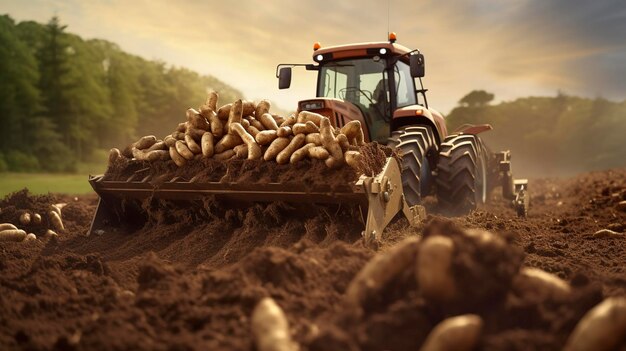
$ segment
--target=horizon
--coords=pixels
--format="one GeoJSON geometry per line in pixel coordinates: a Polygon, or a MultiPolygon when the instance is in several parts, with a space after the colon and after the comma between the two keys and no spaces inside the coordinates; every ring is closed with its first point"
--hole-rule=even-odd
{"type": "MultiPolygon", "coordinates": [[[[453,5],[426,1],[419,3],[389,1],[389,30],[397,32],[399,44],[420,49],[426,57],[425,87],[429,89],[429,100],[435,108],[448,113],[466,93],[481,89],[494,93],[498,102],[529,96],[554,96],[561,92],[571,95],[620,101],[626,98],[626,67],[620,64],[626,57],[626,43],[621,40],[626,34],[626,9],[620,9],[617,1],[589,2],[577,0],[579,6],[560,6],[561,0],[548,4],[533,0],[505,4],[490,0],[478,4],[467,1],[455,1],[453,5]],[[428,14],[415,17],[412,12],[428,14]]],[[[0,9],[18,22],[31,20],[44,23],[56,14],[69,31],[87,39],[103,39],[116,43],[124,51],[151,60],[160,60],[170,65],[184,67],[205,75],[210,75],[239,90],[249,99],[271,99],[283,110],[295,109],[297,101],[315,96],[315,74],[295,68],[292,89],[279,91],[274,73],[278,63],[311,63],[312,46],[317,40],[324,46],[385,40],[387,33],[387,3],[357,7],[350,4],[313,6],[313,2],[293,4],[285,1],[257,7],[242,5],[237,8],[250,8],[246,22],[234,20],[239,14],[233,6],[184,1],[171,6],[164,2],[153,2],[148,6],[142,1],[116,6],[112,3],[83,3],[73,0],[59,2],[43,0],[26,3],[10,0],[4,2],[0,9]],[[268,14],[283,10],[295,13],[305,13],[319,23],[306,25],[300,16],[285,16],[267,22],[268,14]],[[192,21],[190,14],[211,13],[209,21],[192,21]],[[289,35],[284,35],[284,28],[289,28],[289,35]],[[382,14],[378,19],[374,13],[382,14]]]]}

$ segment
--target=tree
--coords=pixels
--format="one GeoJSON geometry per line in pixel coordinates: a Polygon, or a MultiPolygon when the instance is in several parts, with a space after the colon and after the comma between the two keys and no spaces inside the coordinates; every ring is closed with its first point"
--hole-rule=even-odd
{"type": "Polygon", "coordinates": [[[483,107],[489,104],[494,98],[494,94],[489,93],[483,90],[474,90],[462,98],[459,102],[460,105],[466,107],[483,107]]]}

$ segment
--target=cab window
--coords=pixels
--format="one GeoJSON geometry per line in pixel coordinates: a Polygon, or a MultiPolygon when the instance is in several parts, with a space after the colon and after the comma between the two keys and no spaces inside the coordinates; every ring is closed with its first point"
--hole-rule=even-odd
{"type": "Polygon", "coordinates": [[[394,76],[396,85],[397,99],[397,106],[398,108],[406,106],[413,105],[417,103],[415,90],[414,85],[414,81],[410,74],[410,69],[409,65],[403,62],[399,61],[395,64],[394,72],[394,76]]]}

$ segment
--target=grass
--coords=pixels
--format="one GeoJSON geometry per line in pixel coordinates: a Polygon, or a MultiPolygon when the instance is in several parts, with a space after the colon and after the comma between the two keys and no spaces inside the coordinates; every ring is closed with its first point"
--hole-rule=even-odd
{"type": "Polygon", "coordinates": [[[50,192],[56,193],[77,194],[84,194],[94,192],[88,182],[88,178],[86,174],[56,174],[34,173],[0,173],[0,197],[3,197],[10,193],[20,190],[26,187],[34,194],[44,194],[50,192]]]}

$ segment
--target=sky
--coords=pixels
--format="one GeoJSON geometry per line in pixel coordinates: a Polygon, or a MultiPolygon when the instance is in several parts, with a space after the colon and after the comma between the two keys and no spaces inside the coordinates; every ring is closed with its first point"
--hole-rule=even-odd
{"type": "Polygon", "coordinates": [[[117,43],[125,51],[215,76],[243,92],[246,98],[257,99],[268,98],[287,110],[295,109],[297,101],[315,95],[315,72],[294,69],[291,90],[278,90],[275,69],[278,63],[312,63],[312,44],[319,41],[323,46],[386,40],[388,31],[397,32],[398,43],[413,49],[418,48],[427,56],[425,84],[429,91],[429,104],[447,114],[465,94],[474,89],[482,89],[495,93],[497,102],[531,95],[554,96],[560,91],[568,94],[622,100],[626,99],[626,0],[378,0],[283,0],[271,1],[245,0],[239,1],[149,0],[0,0],[0,13],[7,13],[18,21],[29,20],[45,22],[56,13],[69,30],[86,38],[102,38],[117,43]]]}

